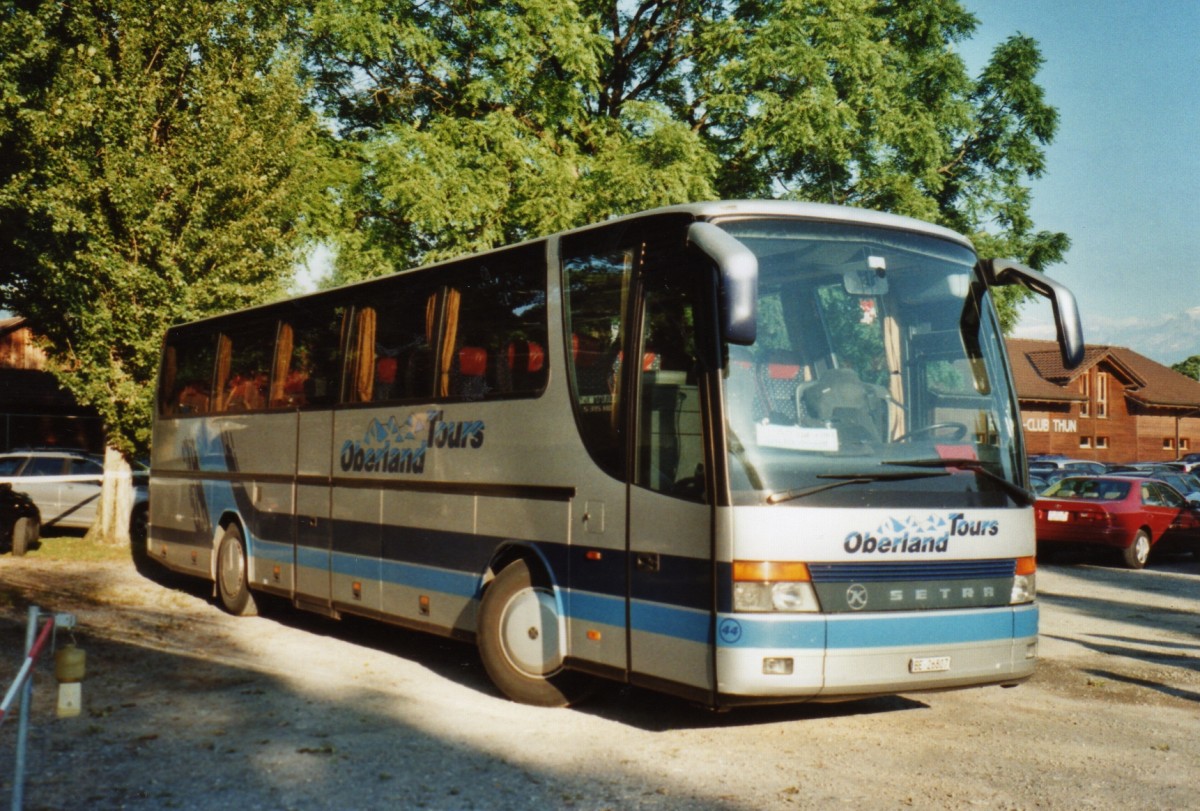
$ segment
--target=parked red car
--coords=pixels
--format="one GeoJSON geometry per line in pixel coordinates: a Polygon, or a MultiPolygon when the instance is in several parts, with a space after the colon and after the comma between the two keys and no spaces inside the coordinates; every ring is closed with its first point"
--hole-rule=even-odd
{"type": "Polygon", "coordinates": [[[1035,512],[1038,544],[1069,544],[1101,546],[1120,549],[1126,566],[1137,569],[1145,565],[1152,549],[1160,544],[1176,545],[1195,551],[1200,549],[1200,511],[1169,485],[1149,478],[1119,477],[1069,477],[1055,483],[1037,498],[1035,512]]]}

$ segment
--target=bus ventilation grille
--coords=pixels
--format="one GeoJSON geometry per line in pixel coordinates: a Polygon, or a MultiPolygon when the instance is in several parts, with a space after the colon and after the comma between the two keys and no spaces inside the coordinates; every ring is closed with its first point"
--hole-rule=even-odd
{"type": "Polygon", "coordinates": [[[850,563],[810,563],[808,566],[813,583],[840,582],[889,582],[982,579],[1013,577],[1015,573],[1016,561],[1012,559],[996,560],[944,561],[850,563]]]}

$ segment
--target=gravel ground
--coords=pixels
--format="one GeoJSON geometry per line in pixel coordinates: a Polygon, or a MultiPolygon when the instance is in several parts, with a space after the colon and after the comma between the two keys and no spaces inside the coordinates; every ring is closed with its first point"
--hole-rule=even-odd
{"type": "MultiPolygon", "coordinates": [[[[210,585],[120,563],[72,564],[0,557],[0,689],[7,689],[20,662],[27,605],[78,615],[77,643],[89,654],[81,717],[57,720],[52,666],[37,670],[24,808],[34,809],[526,809],[762,809],[766,808],[1145,809],[1200,808],[1200,559],[1170,559],[1139,572],[1082,564],[1043,567],[1038,576],[1042,608],[1042,661],[1034,678],[1016,689],[991,688],[712,714],[675,699],[612,685],[578,709],[548,710],[516,705],[497,696],[470,646],[354,619],[339,623],[268,605],[262,617],[234,619],[213,604],[210,585]]],[[[15,711],[0,730],[0,803],[9,797],[17,725],[15,711]]]]}

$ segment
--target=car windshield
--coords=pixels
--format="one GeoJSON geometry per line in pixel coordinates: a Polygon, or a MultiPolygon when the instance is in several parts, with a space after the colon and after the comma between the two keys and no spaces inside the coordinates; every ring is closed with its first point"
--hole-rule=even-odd
{"type": "Polygon", "coordinates": [[[1126,498],[1130,492],[1131,482],[1109,479],[1087,478],[1067,478],[1059,481],[1044,492],[1043,497],[1048,498],[1071,498],[1116,501],[1126,498]]]}
{"type": "Polygon", "coordinates": [[[975,256],[966,246],[929,236],[866,226],[783,220],[739,220],[718,223],[757,255],[759,267],[757,340],[750,346],[729,345],[724,386],[731,489],[735,503],[778,503],[804,498],[806,503],[897,503],[935,506],[1003,506],[1022,497],[1016,413],[996,318],[986,289],[975,273],[975,256]]]}

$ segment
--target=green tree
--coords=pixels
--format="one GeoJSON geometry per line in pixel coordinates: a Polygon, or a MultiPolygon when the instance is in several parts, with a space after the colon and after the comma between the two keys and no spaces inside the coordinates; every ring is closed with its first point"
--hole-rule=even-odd
{"type": "MultiPolygon", "coordinates": [[[[283,46],[290,28],[286,13],[269,3],[191,0],[165,5],[147,0],[100,0],[87,4],[0,1],[0,247],[3,251],[0,306],[29,317],[44,337],[59,380],[82,402],[94,406],[103,418],[111,448],[129,456],[148,448],[153,386],[161,337],[170,323],[278,296],[290,275],[322,161],[317,121],[305,104],[298,60],[283,46]]],[[[107,510],[105,531],[123,534],[127,510],[107,510]]]]}
{"type": "Polygon", "coordinates": [[[1172,365],[1172,369],[1194,380],[1200,380],[1200,355],[1194,355],[1182,361],[1172,365]]]}
{"type": "MultiPolygon", "coordinates": [[[[308,21],[310,62],[319,97],[363,171],[345,197],[349,241],[342,245],[341,272],[348,278],[514,240],[654,205],[719,197],[786,197],[882,209],[943,223],[975,237],[984,253],[998,252],[1043,268],[1059,260],[1069,244],[1066,235],[1036,231],[1030,219],[1028,180],[1044,172],[1044,146],[1052,139],[1058,119],[1035,80],[1042,60],[1035,42],[1018,35],[999,46],[978,78],[970,77],[954,46],[971,35],[977,21],[955,0],[641,0],[518,0],[504,3],[455,0],[424,4],[369,0],[352,4],[315,0],[308,21]]],[[[1012,326],[1017,301],[1004,294],[1000,302],[1004,324],[1012,326]]]]}

